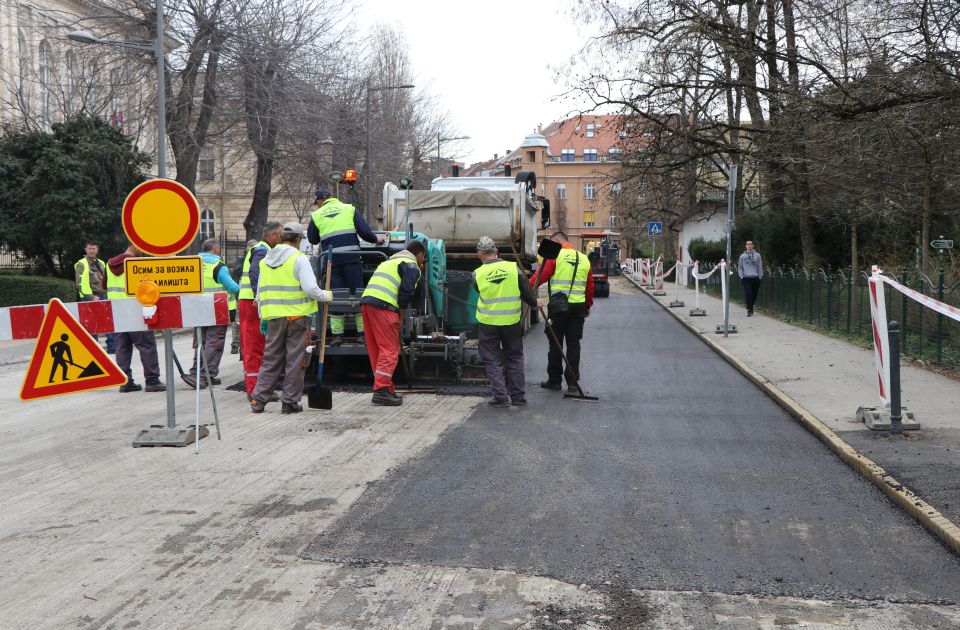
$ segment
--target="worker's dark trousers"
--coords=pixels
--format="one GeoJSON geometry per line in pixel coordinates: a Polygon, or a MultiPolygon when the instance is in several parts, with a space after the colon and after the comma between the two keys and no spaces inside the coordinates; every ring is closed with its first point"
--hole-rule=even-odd
{"type": "Polygon", "coordinates": [[[580,343],[583,336],[585,318],[584,313],[584,307],[576,305],[570,305],[570,310],[564,315],[550,315],[552,326],[560,344],[566,346],[566,356],[569,361],[568,369],[565,375],[563,369],[561,351],[554,342],[550,340],[548,356],[548,379],[551,383],[560,384],[562,375],[565,376],[567,385],[571,386],[578,382],[580,373],[579,368],[581,349],[580,343]]]}
{"type": "Polygon", "coordinates": [[[524,398],[525,392],[524,359],[523,354],[522,327],[520,323],[508,326],[495,326],[479,323],[478,348],[480,357],[483,362],[494,398],[502,400],[509,398],[516,400],[524,398]]]}
{"type": "Polygon", "coordinates": [[[746,307],[748,312],[752,313],[754,309],[754,305],[757,297],[761,281],[761,279],[757,277],[742,277],[741,281],[744,291],[746,307]]]}
{"type": "MultiPolygon", "coordinates": [[[[201,339],[203,346],[203,357],[207,364],[210,376],[214,378],[218,377],[220,364],[224,350],[228,325],[217,325],[201,327],[201,339]]],[[[193,336],[194,357],[190,369],[190,374],[195,377],[197,373],[197,359],[196,350],[197,344],[195,332],[193,336]]],[[[206,383],[206,371],[201,364],[201,380],[206,383]]]]}
{"type": "Polygon", "coordinates": [[[281,317],[268,320],[266,338],[262,362],[253,394],[253,398],[264,403],[268,402],[273,394],[275,386],[283,373],[283,386],[281,401],[290,404],[298,403],[302,399],[305,368],[302,362],[310,331],[311,317],[281,317]]]}
{"type": "Polygon", "coordinates": [[[131,366],[133,350],[134,345],[138,350],[143,368],[144,377],[146,384],[156,384],[160,382],[160,371],[155,337],[153,331],[139,331],[135,332],[124,332],[115,334],[116,361],[118,365],[128,378],[128,382],[134,382],[131,366]]]}

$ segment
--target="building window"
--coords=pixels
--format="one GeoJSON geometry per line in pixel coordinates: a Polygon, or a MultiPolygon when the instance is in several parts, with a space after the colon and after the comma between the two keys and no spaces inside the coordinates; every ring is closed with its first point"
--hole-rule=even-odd
{"type": "Polygon", "coordinates": [[[566,188],[565,184],[558,184],[556,188],[556,193],[557,199],[566,199],[566,188]]]}
{"type": "Polygon", "coordinates": [[[609,189],[609,193],[610,197],[615,199],[619,197],[622,191],[622,183],[617,182],[610,185],[609,189]]]}
{"type": "Polygon", "coordinates": [[[200,226],[201,240],[206,240],[215,237],[215,215],[213,210],[209,208],[204,208],[201,213],[200,222],[200,226]]]}
{"type": "Polygon", "coordinates": [[[73,51],[66,52],[66,75],[64,99],[64,110],[66,115],[70,116],[75,110],[73,103],[76,93],[77,78],[76,75],[76,58],[73,51]]]}
{"type": "Polygon", "coordinates": [[[584,149],[584,153],[583,153],[585,161],[597,161],[597,149],[584,149]]]}
{"type": "Polygon", "coordinates": [[[573,162],[575,158],[575,152],[573,148],[562,148],[561,151],[561,161],[566,162],[573,162]]]}
{"type": "Polygon", "coordinates": [[[527,162],[532,163],[536,162],[536,152],[534,151],[528,151],[527,154],[527,162]]]}
{"type": "Polygon", "coordinates": [[[618,147],[611,147],[608,152],[610,159],[615,160],[621,160],[621,149],[618,147]]]}
{"type": "Polygon", "coordinates": [[[590,182],[584,184],[584,199],[594,199],[595,195],[596,187],[594,183],[590,182]]]}
{"type": "Polygon", "coordinates": [[[200,157],[198,161],[198,179],[208,181],[212,181],[215,176],[215,161],[214,152],[211,147],[204,147],[201,151],[200,157]]]}
{"type": "Polygon", "coordinates": [[[40,42],[38,54],[40,93],[40,108],[41,124],[44,129],[49,129],[52,121],[52,102],[50,46],[46,40],[40,42]]]}
{"type": "Polygon", "coordinates": [[[612,227],[619,227],[620,223],[619,222],[619,218],[618,216],[614,214],[610,214],[609,217],[609,226],[612,227]]]}
{"type": "Polygon", "coordinates": [[[30,105],[30,88],[28,83],[29,69],[29,61],[30,53],[27,47],[26,39],[22,31],[18,31],[18,48],[19,58],[18,62],[19,96],[25,113],[29,113],[30,105]]]}
{"type": "Polygon", "coordinates": [[[593,138],[595,135],[595,124],[593,123],[588,123],[586,126],[586,137],[589,138],[593,138]]]}
{"type": "Polygon", "coordinates": [[[100,109],[99,96],[97,86],[99,72],[98,63],[94,60],[85,66],[84,75],[84,85],[85,89],[84,108],[88,113],[97,114],[100,109]]]}
{"type": "Polygon", "coordinates": [[[595,227],[595,211],[585,211],[583,215],[584,217],[584,227],[595,227]]]}

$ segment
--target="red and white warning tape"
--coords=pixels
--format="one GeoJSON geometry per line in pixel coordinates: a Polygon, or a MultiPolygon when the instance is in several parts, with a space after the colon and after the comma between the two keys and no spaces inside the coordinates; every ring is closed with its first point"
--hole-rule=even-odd
{"type": "MultiPolygon", "coordinates": [[[[228,299],[226,293],[206,293],[197,295],[163,296],[157,304],[156,318],[149,325],[144,321],[144,306],[137,299],[105,300],[94,302],[77,302],[64,304],[68,311],[92,334],[126,332],[221,325],[229,323],[228,299]]],[[[31,305],[0,308],[0,341],[37,338],[47,305],[31,305]]]]}
{"type": "Polygon", "coordinates": [[[941,314],[957,321],[960,321],[960,310],[956,307],[946,304],[912,289],[887,276],[881,276],[883,282],[923,305],[941,314]]]}
{"type": "Polygon", "coordinates": [[[703,280],[708,278],[716,272],[720,267],[720,265],[715,266],[710,272],[704,273],[699,272],[699,261],[694,261],[692,272],[692,276],[697,280],[703,280]]]}

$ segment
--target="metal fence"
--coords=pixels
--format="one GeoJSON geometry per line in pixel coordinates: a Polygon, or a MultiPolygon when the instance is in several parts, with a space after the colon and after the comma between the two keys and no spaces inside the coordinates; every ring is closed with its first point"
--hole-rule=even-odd
{"type": "MultiPolygon", "coordinates": [[[[786,320],[802,323],[833,334],[871,342],[871,321],[867,272],[847,270],[788,268],[766,268],[756,304],[757,308],[786,320]]],[[[960,368],[960,324],[931,310],[897,291],[889,289],[886,302],[888,319],[897,320],[901,328],[901,352],[909,357],[956,369],[960,368]]],[[[947,279],[942,267],[934,278],[902,268],[899,274],[887,273],[893,279],[925,295],[954,306],[960,306],[960,278],[947,279]]],[[[745,294],[735,269],[730,278],[731,300],[742,302],[745,294]]],[[[720,295],[720,274],[713,274],[706,282],[706,291],[720,295]]],[[[701,265],[701,270],[710,271],[711,265],[701,265]]]]}
{"type": "Polygon", "coordinates": [[[18,251],[11,251],[0,246],[0,269],[14,269],[21,270],[30,267],[30,261],[26,258],[18,251]]]}

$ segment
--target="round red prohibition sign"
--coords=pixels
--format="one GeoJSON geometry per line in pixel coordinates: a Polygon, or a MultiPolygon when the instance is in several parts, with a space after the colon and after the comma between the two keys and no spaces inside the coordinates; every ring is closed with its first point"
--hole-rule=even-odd
{"type": "Polygon", "coordinates": [[[142,252],[157,256],[174,255],[186,248],[194,239],[199,229],[199,205],[193,194],[184,186],[176,181],[164,179],[151,179],[135,187],[126,198],[122,212],[122,222],[124,230],[131,243],[142,252]]]}

